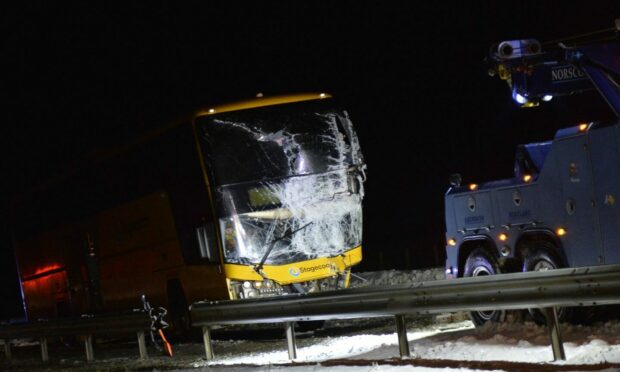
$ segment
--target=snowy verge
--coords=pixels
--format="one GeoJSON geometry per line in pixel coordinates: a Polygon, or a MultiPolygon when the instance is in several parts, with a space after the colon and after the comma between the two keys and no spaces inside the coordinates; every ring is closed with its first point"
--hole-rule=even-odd
{"type": "Polygon", "coordinates": [[[351,273],[350,287],[355,288],[363,287],[397,285],[406,285],[423,282],[445,279],[445,272],[443,267],[436,267],[432,268],[415,270],[403,270],[399,271],[395,270],[387,270],[368,272],[351,273]]]}
{"type": "MultiPolygon", "coordinates": [[[[422,282],[426,282],[445,279],[445,270],[442,266],[422,269],[412,270],[386,270],[367,272],[351,273],[350,288],[360,288],[382,286],[394,286],[411,285],[422,282]]],[[[469,316],[467,312],[456,312],[452,313],[438,314],[433,316],[434,323],[448,323],[468,320],[469,316]]]]}
{"type": "MultiPolygon", "coordinates": [[[[398,357],[398,341],[395,333],[387,332],[349,336],[314,338],[298,348],[298,357],[293,365],[289,361],[285,348],[260,352],[236,349],[219,354],[216,361],[194,363],[193,367],[237,366],[248,365],[277,367],[303,364],[308,368],[318,364],[323,366],[350,365],[363,365],[372,366],[374,361],[381,365],[390,364],[404,364],[431,367],[426,361],[433,360],[436,367],[474,369],[529,370],[617,370],[620,365],[620,323],[617,319],[588,326],[562,325],[562,335],[566,351],[567,360],[554,362],[547,329],[532,322],[491,324],[475,329],[470,321],[460,322],[447,325],[430,325],[410,329],[408,335],[412,357],[401,362],[398,357]]],[[[251,344],[239,345],[246,349],[251,344]]]]}

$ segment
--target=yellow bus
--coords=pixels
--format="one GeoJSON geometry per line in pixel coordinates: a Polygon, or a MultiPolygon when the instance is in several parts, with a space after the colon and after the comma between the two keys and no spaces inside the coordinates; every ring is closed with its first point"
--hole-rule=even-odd
{"type": "Polygon", "coordinates": [[[331,290],[347,287],[351,268],[362,260],[362,206],[365,163],[349,114],[335,103],[329,94],[318,93],[258,98],[204,109],[186,118],[155,130],[131,143],[99,152],[61,176],[43,183],[12,205],[14,242],[27,318],[31,320],[91,313],[114,312],[141,307],[140,296],[145,294],[151,304],[167,307],[174,330],[182,330],[188,327],[188,305],[198,300],[237,299],[331,290]]]}

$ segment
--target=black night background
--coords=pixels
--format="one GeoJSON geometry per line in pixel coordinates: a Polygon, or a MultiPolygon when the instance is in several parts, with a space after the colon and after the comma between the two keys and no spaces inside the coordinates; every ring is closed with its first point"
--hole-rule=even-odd
{"type": "Polygon", "coordinates": [[[2,144],[2,256],[0,268],[4,274],[0,294],[6,304],[3,316],[9,315],[17,281],[11,256],[10,220],[6,219],[6,205],[14,196],[57,174],[84,155],[128,140],[145,131],[203,106],[255,96],[301,92],[330,92],[350,111],[368,165],[364,214],[364,260],[355,270],[410,269],[444,265],[443,197],[450,173],[461,172],[465,183],[512,177],[515,144],[550,139],[561,126],[611,117],[605,103],[594,93],[556,99],[538,108],[520,109],[513,104],[506,83],[488,76],[483,60],[493,43],[508,39],[533,38],[546,41],[612,27],[620,12],[619,2],[576,1],[422,1],[206,2],[109,2],[104,5],[91,3],[28,2],[12,8],[3,5],[1,55],[3,99],[1,132],[2,144]]]}

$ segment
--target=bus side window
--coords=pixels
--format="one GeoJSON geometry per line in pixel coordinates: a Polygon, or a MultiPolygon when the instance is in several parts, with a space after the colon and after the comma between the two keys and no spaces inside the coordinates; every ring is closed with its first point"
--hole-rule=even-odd
{"type": "Polygon", "coordinates": [[[219,263],[218,248],[215,235],[215,229],[214,223],[210,222],[196,228],[196,235],[198,243],[200,253],[200,257],[204,259],[211,263],[219,263]]]}

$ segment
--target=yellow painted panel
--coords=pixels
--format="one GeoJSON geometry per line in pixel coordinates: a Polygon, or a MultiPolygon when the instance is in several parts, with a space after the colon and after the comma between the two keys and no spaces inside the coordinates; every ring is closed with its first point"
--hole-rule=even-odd
{"type": "MultiPolygon", "coordinates": [[[[277,282],[282,285],[299,282],[303,282],[333,276],[337,274],[341,274],[348,268],[360,262],[362,258],[362,248],[359,246],[346,252],[342,255],[331,257],[323,257],[305,261],[282,265],[264,265],[263,272],[268,278],[277,282]]],[[[237,280],[262,280],[261,276],[255,272],[252,266],[232,264],[225,264],[224,268],[227,278],[237,280]]]]}
{"type": "MultiPolygon", "coordinates": [[[[177,241],[176,229],[167,193],[161,192],[155,192],[133,201],[110,208],[95,215],[89,222],[86,228],[94,234],[95,244],[99,247],[101,260],[112,256],[123,255],[133,250],[148,250],[163,246],[168,242],[177,241]]],[[[183,264],[179,246],[171,247],[165,251],[166,261],[165,266],[183,264]]],[[[152,269],[160,268],[156,266],[152,269]]]]}
{"type": "Polygon", "coordinates": [[[230,103],[212,107],[198,112],[195,116],[213,115],[224,112],[228,112],[275,105],[299,102],[320,99],[331,98],[331,95],[324,93],[305,93],[307,94],[302,94],[279,96],[254,98],[254,99],[230,103]]]}

